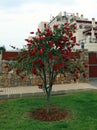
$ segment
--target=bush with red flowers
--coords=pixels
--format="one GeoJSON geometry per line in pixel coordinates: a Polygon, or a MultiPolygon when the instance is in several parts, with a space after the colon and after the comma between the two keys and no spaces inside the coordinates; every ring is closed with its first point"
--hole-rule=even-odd
{"type": "Polygon", "coordinates": [[[76,43],[76,39],[73,35],[73,32],[75,32],[76,25],[71,25],[68,23],[64,23],[66,24],[58,25],[54,25],[52,29],[46,25],[44,25],[44,30],[42,33],[40,29],[37,30],[36,35],[37,36],[33,36],[34,32],[29,33],[32,34],[32,39],[25,39],[27,42],[26,48],[23,48],[16,59],[17,62],[15,62],[14,66],[11,67],[15,68],[18,75],[25,74],[23,73],[29,74],[33,74],[40,77],[42,81],[42,84],[38,84],[38,87],[44,90],[46,94],[47,100],[47,112],[49,112],[50,104],[50,98],[53,85],[57,75],[62,73],[63,74],[70,73],[71,76],[72,74],[72,78],[76,83],[76,80],[82,76],[85,78],[86,78],[85,70],[88,66],[87,67],[86,63],[82,63],[79,58],[81,51],[78,51],[75,56],[71,56],[71,54],[73,51],[73,47],[78,45],[80,44],[76,43]]]}

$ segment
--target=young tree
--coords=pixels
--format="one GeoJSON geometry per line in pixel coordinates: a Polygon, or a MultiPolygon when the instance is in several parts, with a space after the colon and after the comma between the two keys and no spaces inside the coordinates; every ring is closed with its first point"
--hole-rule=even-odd
{"type": "Polygon", "coordinates": [[[1,53],[6,51],[6,48],[3,46],[1,46],[0,49],[0,55],[1,53]]]}
{"type": "MultiPolygon", "coordinates": [[[[52,29],[45,24],[44,26],[45,28],[43,32],[41,32],[39,28],[37,31],[36,36],[32,36],[32,38],[30,39],[25,39],[27,42],[25,49],[22,49],[12,67],[15,68],[17,74],[21,76],[22,79],[25,74],[33,74],[41,78],[42,82],[43,83],[38,84],[39,88],[43,89],[45,91],[47,100],[47,112],[49,112],[50,108],[50,98],[53,85],[56,78],[58,74],[64,74],[70,73],[71,76],[72,74],[72,78],[75,82],[82,74],[84,78],[85,77],[86,77],[85,71],[84,67],[85,69],[86,64],[81,62],[79,58],[81,52],[79,51],[74,54],[76,55],[72,55],[74,46],[78,45],[80,44],[76,43],[76,39],[73,35],[74,30],[75,32],[76,25],[70,25],[69,23],[65,23],[61,25],[54,25],[52,29]]],[[[34,32],[31,32],[31,34],[34,34],[34,32]]]]}

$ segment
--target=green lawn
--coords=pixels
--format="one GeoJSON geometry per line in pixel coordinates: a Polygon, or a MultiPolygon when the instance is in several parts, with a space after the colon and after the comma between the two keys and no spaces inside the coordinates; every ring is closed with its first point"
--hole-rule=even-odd
{"type": "Polygon", "coordinates": [[[56,96],[52,96],[51,99],[51,105],[57,105],[61,107],[61,108],[68,109],[70,112],[70,119],[68,120],[65,119],[65,120],[49,122],[41,121],[43,122],[30,118],[26,117],[26,113],[30,111],[33,111],[39,108],[39,109],[45,106],[45,97],[40,97],[36,98],[34,97],[30,98],[26,98],[9,100],[2,102],[0,102],[0,130],[97,130],[97,92],[82,92],[80,93],[56,96]]]}

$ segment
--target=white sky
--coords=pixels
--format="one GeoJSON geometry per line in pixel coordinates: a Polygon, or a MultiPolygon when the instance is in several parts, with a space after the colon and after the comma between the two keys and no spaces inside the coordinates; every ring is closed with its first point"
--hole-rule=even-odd
{"type": "Polygon", "coordinates": [[[19,48],[23,47],[26,43],[24,39],[28,38],[30,34],[31,31],[36,31],[38,27],[38,24],[42,21],[49,21],[51,17],[52,16],[56,16],[59,12],[63,12],[65,11],[69,13],[79,13],[80,15],[82,14],[87,18],[90,20],[94,17],[97,22],[97,0],[90,0],[92,1],[86,0],[0,0],[0,46],[6,46],[4,47],[8,50],[9,50],[13,49],[8,45],[12,45],[15,46],[19,48]]]}

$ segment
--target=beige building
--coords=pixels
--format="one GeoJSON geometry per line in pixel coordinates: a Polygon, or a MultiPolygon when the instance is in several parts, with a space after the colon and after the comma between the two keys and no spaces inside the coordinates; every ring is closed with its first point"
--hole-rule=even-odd
{"type": "MultiPolygon", "coordinates": [[[[65,23],[63,22],[68,22],[72,24],[75,23],[76,23],[76,33],[75,31],[74,35],[76,38],[76,42],[81,44],[79,45],[81,46],[74,48],[77,49],[84,48],[89,50],[87,51],[97,51],[97,21],[96,23],[95,18],[92,18],[92,20],[88,20],[86,17],[85,19],[82,13],[79,17],[79,14],[78,13],[74,14],[75,13],[60,12],[57,16],[53,17],[48,24],[48,26],[50,26],[52,28],[54,24],[58,24],[59,25],[65,23]]],[[[39,25],[40,30],[43,31],[44,27],[43,29],[44,22],[41,22],[39,25]]]]}
{"type": "Polygon", "coordinates": [[[40,22],[40,25],[39,23],[38,27],[42,32],[44,29],[44,24],[48,25],[48,22],[40,22]]]}

